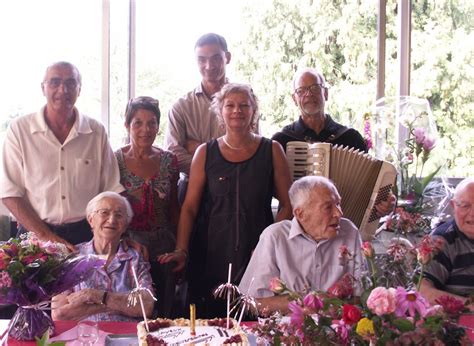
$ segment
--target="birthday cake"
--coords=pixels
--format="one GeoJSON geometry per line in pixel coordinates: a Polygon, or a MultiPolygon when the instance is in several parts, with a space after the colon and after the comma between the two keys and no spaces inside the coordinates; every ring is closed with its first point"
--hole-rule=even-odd
{"type": "Polygon", "coordinates": [[[137,333],[140,346],[171,345],[239,345],[248,345],[248,340],[246,335],[240,328],[235,320],[231,319],[229,322],[229,329],[226,328],[227,324],[227,320],[223,318],[210,320],[196,319],[195,322],[194,333],[192,333],[190,320],[184,319],[175,319],[177,320],[164,319],[148,320],[149,333],[147,332],[144,321],[137,324],[137,333]]]}

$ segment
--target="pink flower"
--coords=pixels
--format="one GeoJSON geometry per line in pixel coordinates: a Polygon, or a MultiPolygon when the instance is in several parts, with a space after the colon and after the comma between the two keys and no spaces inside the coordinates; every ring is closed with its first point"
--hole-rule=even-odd
{"type": "Polygon", "coordinates": [[[435,301],[437,302],[436,303],[440,304],[446,313],[451,317],[457,317],[464,311],[466,307],[465,308],[464,302],[452,296],[446,295],[445,295],[438,297],[435,301]]]}
{"type": "Polygon", "coordinates": [[[353,285],[354,279],[350,273],[345,273],[341,278],[330,287],[327,291],[328,294],[338,298],[341,299],[345,299],[351,297],[353,294],[353,285]]]}
{"type": "Polygon", "coordinates": [[[442,315],[444,311],[443,307],[440,305],[436,304],[429,307],[426,312],[425,317],[433,316],[442,315]]]}
{"type": "Polygon", "coordinates": [[[349,332],[350,326],[346,325],[344,321],[339,319],[338,323],[335,323],[330,326],[335,330],[335,331],[337,335],[340,339],[340,343],[336,343],[338,344],[342,344],[343,345],[348,344],[349,338],[349,332]]]}
{"type": "Polygon", "coordinates": [[[415,142],[420,145],[423,145],[425,137],[426,137],[426,133],[424,129],[422,128],[415,128],[413,131],[413,133],[415,138],[415,142]]]}
{"type": "Polygon", "coordinates": [[[391,240],[391,241],[388,247],[387,252],[388,255],[393,257],[394,262],[400,262],[404,261],[408,257],[412,258],[414,255],[414,248],[412,244],[406,239],[402,238],[395,238],[391,240]]]}
{"type": "Polygon", "coordinates": [[[0,288],[7,288],[11,287],[12,283],[11,279],[9,275],[6,271],[1,271],[0,274],[0,288]]]}
{"type": "Polygon", "coordinates": [[[275,277],[276,278],[272,278],[270,282],[270,289],[273,293],[277,294],[281,294],[282,293],[286,290],[286,286],[285,285],[279,278],[275,277]]]}
{"type": "Polygon", "coordinates": [[[367,300],[367,305],[370,310],[377,315],[380,316],[387,314],[393,313],[396,308],[395,289],[391,288],[388,289],[384,287],[377,287],[372,290],[367,300]]]}
{"type": "Polygon", "coordinates": [[[425,317],[429,304],[418,292],[413,290],[409,291],[402,287],[398,287],[396,290],[397,306],[395,313],[398,317],[406,316],[407,311],[409,316],[414,317],[418,313],[421,317],[425,317]]]}
{"type": "Polygon", "coordinates": [[[430,136],[426,136],[424,141],[423,144],[423,150],[428,152],[430,151],[435,147],[436,143],[436,138],[430,136]]]}
{"type": "Polygon", "coordinates": [[[431,260],[439,251],[444,245],[444,240],[440,237],[435,237],[433,238],[428,235],[427,234],[417,246],[416,250],[417,252],[417,258],[419,262],[424,265],[428,264],[431,260]]]}
{"type": "Polygon", "coordinates": [[[363,255],[367,258],[373,258],[375,254],[374,249],[371,242],[370,242],[367,241],[362,243],[361,247],[363,255]]]}
{"type": "Polygon", "coordinates": [[[0,251],[0,270],[3,270],[7,268],[9,261],[10,263],[11,258],[8,254],[2,251],[0,251]]]}
{"type": "Polygon", "coordinates": [[[291,319],[290,323],[294,326],[299,329],[302,328],[304,321],[305,316],[305,312],[303,308],[296,302],[293,301],[288,303],[288,307],[291,312],[291,319]]]}
{"type": "Polygon", "coordinates": [[[321,299],[316,295],[313,293],[309,293],[304,297],[303,302],[304,306],[314,310],[315,313],[323,307],[323,303],[321,299]]]}
{"type": "Polygon", "coordinates": [[[353,256],[346,245],[342,245],[339,249],[339,261],[341,266],[347,265],[347,264],[353,257],[353,256]]]}

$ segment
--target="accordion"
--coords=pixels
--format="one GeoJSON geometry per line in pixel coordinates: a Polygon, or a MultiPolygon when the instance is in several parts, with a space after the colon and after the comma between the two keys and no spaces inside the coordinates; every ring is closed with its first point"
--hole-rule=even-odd
{"type": "Polygon", "coordinates": [[[379,202],[387,198],[395,182],[397,173],[395,168],[392,164],[375,158],[358,150],[326,143],[311,143],[295,141],[287,143],[286,151],[287,159],[293,181],[308,175],[318,175],[326,177],[332,180],[341,195],[341,206],[345,217],[349,219],[358,227],[363,240],[372,240],[379,223],[379,218],[374,207],[379,202]]]}

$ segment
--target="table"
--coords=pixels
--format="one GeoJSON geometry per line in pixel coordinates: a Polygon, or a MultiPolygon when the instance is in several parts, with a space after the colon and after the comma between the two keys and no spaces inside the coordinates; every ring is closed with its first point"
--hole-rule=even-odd
{"type": "MultiPolygon", "coordinates": [[[[99,322],[99,326],[100,330],[113,334],[135,334],[137,322],[99,322]]],[[[466,333],[474,343],[474,314],[465,314],[460,317],[459,324],[466,327],[466,333]]],[[[56,336],[74,327],[78,323],[75,321],[55,321],[56,331],[56,336]]],[[[31,346],[36,345],[34,341],[27,342],[25,341],[19,341],[9,338],[8,341],[8,346],[31,346]]],[[[3,334],[4,329],[7,327],[9,320],[0,320],[0,334],[3,334]]],[[[249,326],[255,322],[242,322],[249,326]]]]}
{"type": "MultiPolygon", "coordinates": [[[[137,328],[137,322],[99,322],[99,329],[105,332],[113,334],[136,334],[137,328]]],[[[74,327],[78,323],[75,321],[56,321],[55,323],[56,331],[55,335],[58,335],[74,327]]],[[[18,341],[12,338],[8,338],[8,346],[23,346],[36,345],[34,341],[27,342],[25,341],[18,341]]],[[[3,330],[7,325],[9,320],[1,320],[0,327],[1,334],[3,334],[3,330]]]]}

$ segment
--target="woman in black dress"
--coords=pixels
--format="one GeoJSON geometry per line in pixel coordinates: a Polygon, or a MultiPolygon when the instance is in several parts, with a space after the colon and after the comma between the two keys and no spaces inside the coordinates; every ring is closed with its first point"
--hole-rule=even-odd
{"type": "Polygon", "coordinates": [[[254,134],[253,130],[258,116],[257,100],[250,86],[239,84],[227,84],[214,98],[212,106],[225,124],[227,134],[199,146],[193,159],[187,193],[181,212],[178,228],[176,250],[172,253],[161,256],[160,262],[177,261],[176,270],[183,270],[189,252],[188,278],[190,302],[196,304],[199,317],[210,318],[226,315],[224,302],[215,300],[212,296],[213,289],[227,280],[229,263],[232,263],[232,282],[238,285],[261,233],[267,226],[274,222],[270,203],[274,195],[279,201],[280,205],[275,221],[291,218],[292,214],[288,194],[288,190],[291,184],[288,165],[281,145],[274,141],[254,134]]]}

